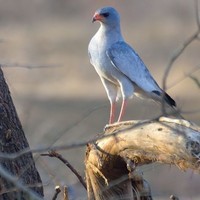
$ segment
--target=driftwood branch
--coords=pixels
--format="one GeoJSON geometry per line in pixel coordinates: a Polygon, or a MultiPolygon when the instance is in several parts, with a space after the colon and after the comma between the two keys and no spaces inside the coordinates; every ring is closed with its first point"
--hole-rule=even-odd
{"type": "Polygon", "coordinates": [[[86,157],[86,175],[88,194],[89,199],[118,199],[122,198],[131,199],[152,199],[150,190],[147,183],[137,171],[137,167],[143,165],[155,162],[157,162],[174,165],[183,170],[191,169],[199,173],[200,171],[200,128],[191,122],[185,120],[162,117],[157,120],[149,121],[131,121],[119,123],[106,127],[104,135],[109,136],[98,140],[94,143],[88,145],[86,157]]]}

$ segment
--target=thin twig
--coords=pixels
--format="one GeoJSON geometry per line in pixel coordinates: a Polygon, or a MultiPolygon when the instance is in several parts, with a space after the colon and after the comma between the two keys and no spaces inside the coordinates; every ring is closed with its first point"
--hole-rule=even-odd
{"type": "Polygon", "coordinates": [[[60,186],[56,186],[55,189],[55,193],[52,199],[52,200],[56,200],[58,196],[58,195],[61,191],[60,186]]]}
{"type": "Polygon", "coordinates": [[[75,127],[76,127],[82,122],[84,122],[82,121],[88,118],[86,117],[88,117],[96,111],[98,111],[98,110],[103,108],[107,106],[105,104],[101,104],[103,105],[93,107],[88,110],[82,114],[80,116],[77,120],[63,130],[60,131],[56,133],[56,136],[58,137],[54,138],[54,139],[50,145],[49,144],[49,149],[54,144],[67,132],[68,132],[75,127]]]}
{"type": "Polygon", "coordinates": [[[45,154],[41,154],[42,156],[46,156],[53,157],[57,158],[65,164],[76,176],[84,187],[86,190],[87,188],[86,184],[84,180],[80,174],[78,172],[66,159],[62,157],[63,156],[55,151],[50,151],[49,153],[45,154]]]}
{"type": "MultiPolygon", "coordinates": [[[[167,79],[169,76],[170,70],[171,70],[174,63],[187,47],[197,38],[200,32],[200,30],[197,31],[184,42],[174,53],[171,58],[168,64],[164,74],[165,74],[163,79],[162,86],[163,84],[163,89],[165,92],[166,88],[166,85],[167,79]]],[[[164,112],[165,114],[165,105],[163,100],[162,103],[163,101],[162,105],[162,109],[164,112]]]]}
{"type": "Polygon", "coordinates": [[[168,90],[173,87],[179,84],[183,81],[190,76],[191,76],[195,73],[197,73],[200,69],[200,65],[197,66],[191,70],[187,73],[184,74],[184,76],[178,79],[169,86],[167,87],[167,91],[168,90]]]}
{"type": "MultiPolygon", "coordinates": [[[[0,153],[0,158],[3,159],[8,159],[10,160],[18,158],[18,157],[23,155],[27,153],[41,153],[49,151],[66,150],[70,149],[79,148],[85,146],[89,143],[93,143],[98,140],[101,139],[114,136],[118,134],[119,133],[107,134],[100,133],[100,134],[94,138],[84,141],[67,144],[64,145],[60,145],[56,146],[56,145],[49,147],[42,147],[34,149],[27,148],[20,151],[21,152],[13,153],[9,153],[11,154],[5,153],[0,153]]],[[[137,128],[138,126],[142,126],[151,122],[155,120],[157,120],[162,116],[158,116],[155,118],[142,121],[138,121],[138,123],[133,125],[135,126],[133,127],[131,128],[137,128]]]]}
{"type": "Polygon", "coordinates": [[[21,68],[32,69],[36,69],[41,68],[39,69],[44,68],[50,68],[61,67],[60,63],[59,65],[35,65],[27,64],[13,63],[1,63],[1,67],[5,68],[5,67],[7,68],[12,67],[21,68]]]}
{"type": "MultiPolygon", "coordinates": [[[[83,141],[77,143],[73,143],[62,145],[48,147],[44,147],[33,149],[27,148],[22,150],[22,151],[15,153],[9,153],[11,154],[5,153],[0,153],[0,158],[4,159],[8,159],[11,160],[23,155],[27,153],[41,153],[49,151],[65,150],[77,148],[85,146],[89,143],[93,143],[97,141],[98,140],[105,138],[112,137],[120,133],[120,130],[119,132],[115,132],[111,134],[104,134],[103,132],[98,134],[96,137],[89,140],[83,141]]],[[[131,127],[132,129],[140,127],[152,122],[153,121],[159,121],[159,118],[163,115],[159,115],[156,117],[151,119],[135,121],[136,123],[131,127]]],[[[115,124],[111,125],[108,126],[115,126],[115,124]]],[[[104,128],[107,129],[107,127],[104,128]]],[[[122,123],[124,123],[123,121],[122,123]]]]}
{"type": "Polygon", "coordinates": [[[196,20],[197,26],[200,31],[200,18],[199,5],[199,0],[195,0],[195,8],[196,12],[195,10],[196,20]]]}
{"type": "Polygon", "coordinates": [[[172,200],[179,200],[179,198],[173,195],[171,195],[170,198],[172,200]]]}
{"type": "MultiPolygon", "coordinates": [[[[174,63],[183,52],[194,40],[198,39],[200,32],[200,19],[199,14],[200,16],[198,9],[198,0],[195,0],[195,7],[196,19],[197,27],[197,31],[194,33],[187,39],[185,41],[173,54],[166,68],[164,75],[162,84],[164,92],[166,89],[166,85],[167,79],[169,76],[170,70],[171,70],[174,63]]],[[[162,103],[162,110],[164,114],[166,113],[165,109],[165,105],[163,100],[162,103]]],[[[164,94],[163,97],[164,99],[164,94]]]]}
{"type": "Polygon", "coordinates": [[[199,89],[200,87],[200,80],[197,78],[191,75],[189,77],[193,80],[198,87],[199,89]]]}
{"type": "Polygon", "coordinates": [[[64,186],[64,196],[63,200],[69,200],[68,194],[68,190],[67,186],[64,186]]]}
{"type": "MultiPolygon", "coordinates": [[[[14,192],[19,191],[19,188],[17,187],[13,184],[13,187],[11,187],[8,189],[5,188],[1,189],[0,194],[0,196],[6,193],[14,192]]],[[[46,184],[38,183],[36,184],[27,184],[23,187],[29,188],[38,187],[42,187],[46,184]]],[[[18,176],[16,179],[17,182],[18,178],[18,176]]]]}

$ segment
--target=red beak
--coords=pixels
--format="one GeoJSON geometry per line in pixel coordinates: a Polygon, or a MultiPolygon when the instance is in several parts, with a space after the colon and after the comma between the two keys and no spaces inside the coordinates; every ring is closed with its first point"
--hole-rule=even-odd
{"type": "Polygon", "coordinates": [[[97,13],[95,13],[92,19],[92,22],[98,21],[102,21],[103,17],[103,16],[97,13]]]}

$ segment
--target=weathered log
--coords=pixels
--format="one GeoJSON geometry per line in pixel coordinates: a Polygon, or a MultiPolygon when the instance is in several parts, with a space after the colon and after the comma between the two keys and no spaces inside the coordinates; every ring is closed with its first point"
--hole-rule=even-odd
{"type": "Polygon", "coordinates": [[[152,199],[150,189],[145,181],[140,174],[137,173],[137,167],[143,165],[155,162],[157,162],[174,165],[178,166],[181,170],[191,169],[199,173],[200,171],[200,164],[199,160],[200,156],[200,128],[194,124],[185,120],[162,117],[157,120],[136,121],[132,121],[117,123],[106,127],[104,135],[94,143],[88,145],[86,157],[86,175],[88,194],[88,198],[97,200],[102,199],[152,199]]]}

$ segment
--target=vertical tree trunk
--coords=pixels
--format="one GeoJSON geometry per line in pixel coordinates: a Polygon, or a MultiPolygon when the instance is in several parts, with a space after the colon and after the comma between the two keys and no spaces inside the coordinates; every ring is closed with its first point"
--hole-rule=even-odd
{"type": "MultiPolygon", "coordinates": [[[[35,166],[33,158],[32,153],[28,153],[18,156],[14,159],[9,159],[0,157],[0,167],[6,171],[8,175],[12,175],[12,177],[16,177],[16,183],[20,183],[20,184],[25,186],[24,191],[22,187],[18,187],[19,184],[15,184],[15,182],[7,179],[4,173],[0,172],[0,200],[11,200],[18,199],[22,200],[28,199],[29,194],[28,194],[27,190],[34,192],[38,195],[42,197],[43,195],[43,191],[42,182],[38,172],[35,166]]],[[[9,89],[5,81],[3,73],[0,67],[0,154],[11,154],[15,153],[16,154],[21,151],[30,148],[26,138],[19,119],[11,97],[9,89]]]]}

